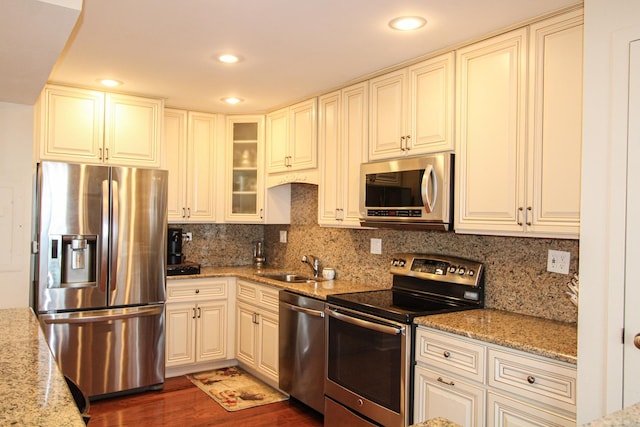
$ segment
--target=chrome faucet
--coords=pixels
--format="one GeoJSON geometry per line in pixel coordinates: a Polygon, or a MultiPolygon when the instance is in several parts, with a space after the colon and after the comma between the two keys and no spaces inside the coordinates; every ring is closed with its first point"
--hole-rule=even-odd
{"type": "Polygon", "coordinates": [[[314,278],[318,278],[319,277],[320,265],[318,258],[312,255],[306,255],[301,258],[302,263],[308,264],[312,269],[314,274],[314,278]]]}

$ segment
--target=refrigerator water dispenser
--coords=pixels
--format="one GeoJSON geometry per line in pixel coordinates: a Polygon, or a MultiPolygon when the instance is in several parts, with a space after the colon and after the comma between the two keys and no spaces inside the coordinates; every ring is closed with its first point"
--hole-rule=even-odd
{"type": "Polygon", "coordinates": [[[62,287],[77,287],[96,286],[97,244],[97,235],[63,235],[61,236],[51,236],[51,248],[49,260],[49,276],[48,280],[50,288],[62,287]]]}

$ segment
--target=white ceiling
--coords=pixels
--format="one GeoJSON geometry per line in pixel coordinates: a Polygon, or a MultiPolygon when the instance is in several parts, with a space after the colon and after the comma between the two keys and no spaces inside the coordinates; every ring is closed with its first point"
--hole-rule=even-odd
{"type": "Polygon", "coordinates": [[[262,112],[336,87],[382,69],[576,3],[576,0],[135,0],[84,0],[83,10],[76,27],[49,77],[49,81],[98,88],[97,79],[109,77],[124,82],[118,91],[166,98],[166,106],[225,113],[243,113],[262,112]],[[399,33],[388,28],[388,21],[399,15],[421,15],[428,20],[427,26],[414,33],[399,33]],[[242,56],[243,60],[233,65],[218,63],[214,57],[225,51],[242,56]],[[237,106],[224,105],[219,99],[227,96],[238,96],[245,101],[237,106]]]}

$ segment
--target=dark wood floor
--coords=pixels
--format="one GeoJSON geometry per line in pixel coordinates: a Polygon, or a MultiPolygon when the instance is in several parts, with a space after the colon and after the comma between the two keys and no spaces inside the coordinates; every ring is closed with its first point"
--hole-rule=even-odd
{"type": "Polygon", "coordinates": [[[164,389],[160,391],[152,391],[90,402],[90,427],[123,426],[179,426],[183,427],[210,426],[323,426],[323,419],[321,415],[297,401],[291,399],[286,401],[233,412],[228,412],[183,376],[166,379],[164,389]]]}

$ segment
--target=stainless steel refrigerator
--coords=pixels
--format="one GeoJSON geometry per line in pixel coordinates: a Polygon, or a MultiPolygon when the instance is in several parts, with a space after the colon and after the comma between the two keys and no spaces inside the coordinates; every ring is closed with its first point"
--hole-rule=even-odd
{"type": "Polygon", "coordinates": [[[164,382],[164,313],[166,269],[167,213],[167,172],[162,170],[102,166],[43,161],[38,168],[36,199],[37,226],[33,304],[50,347],[63,373],[74,381],[86,395],[92,397],[138,389],[161,388],[164,382]]]}

